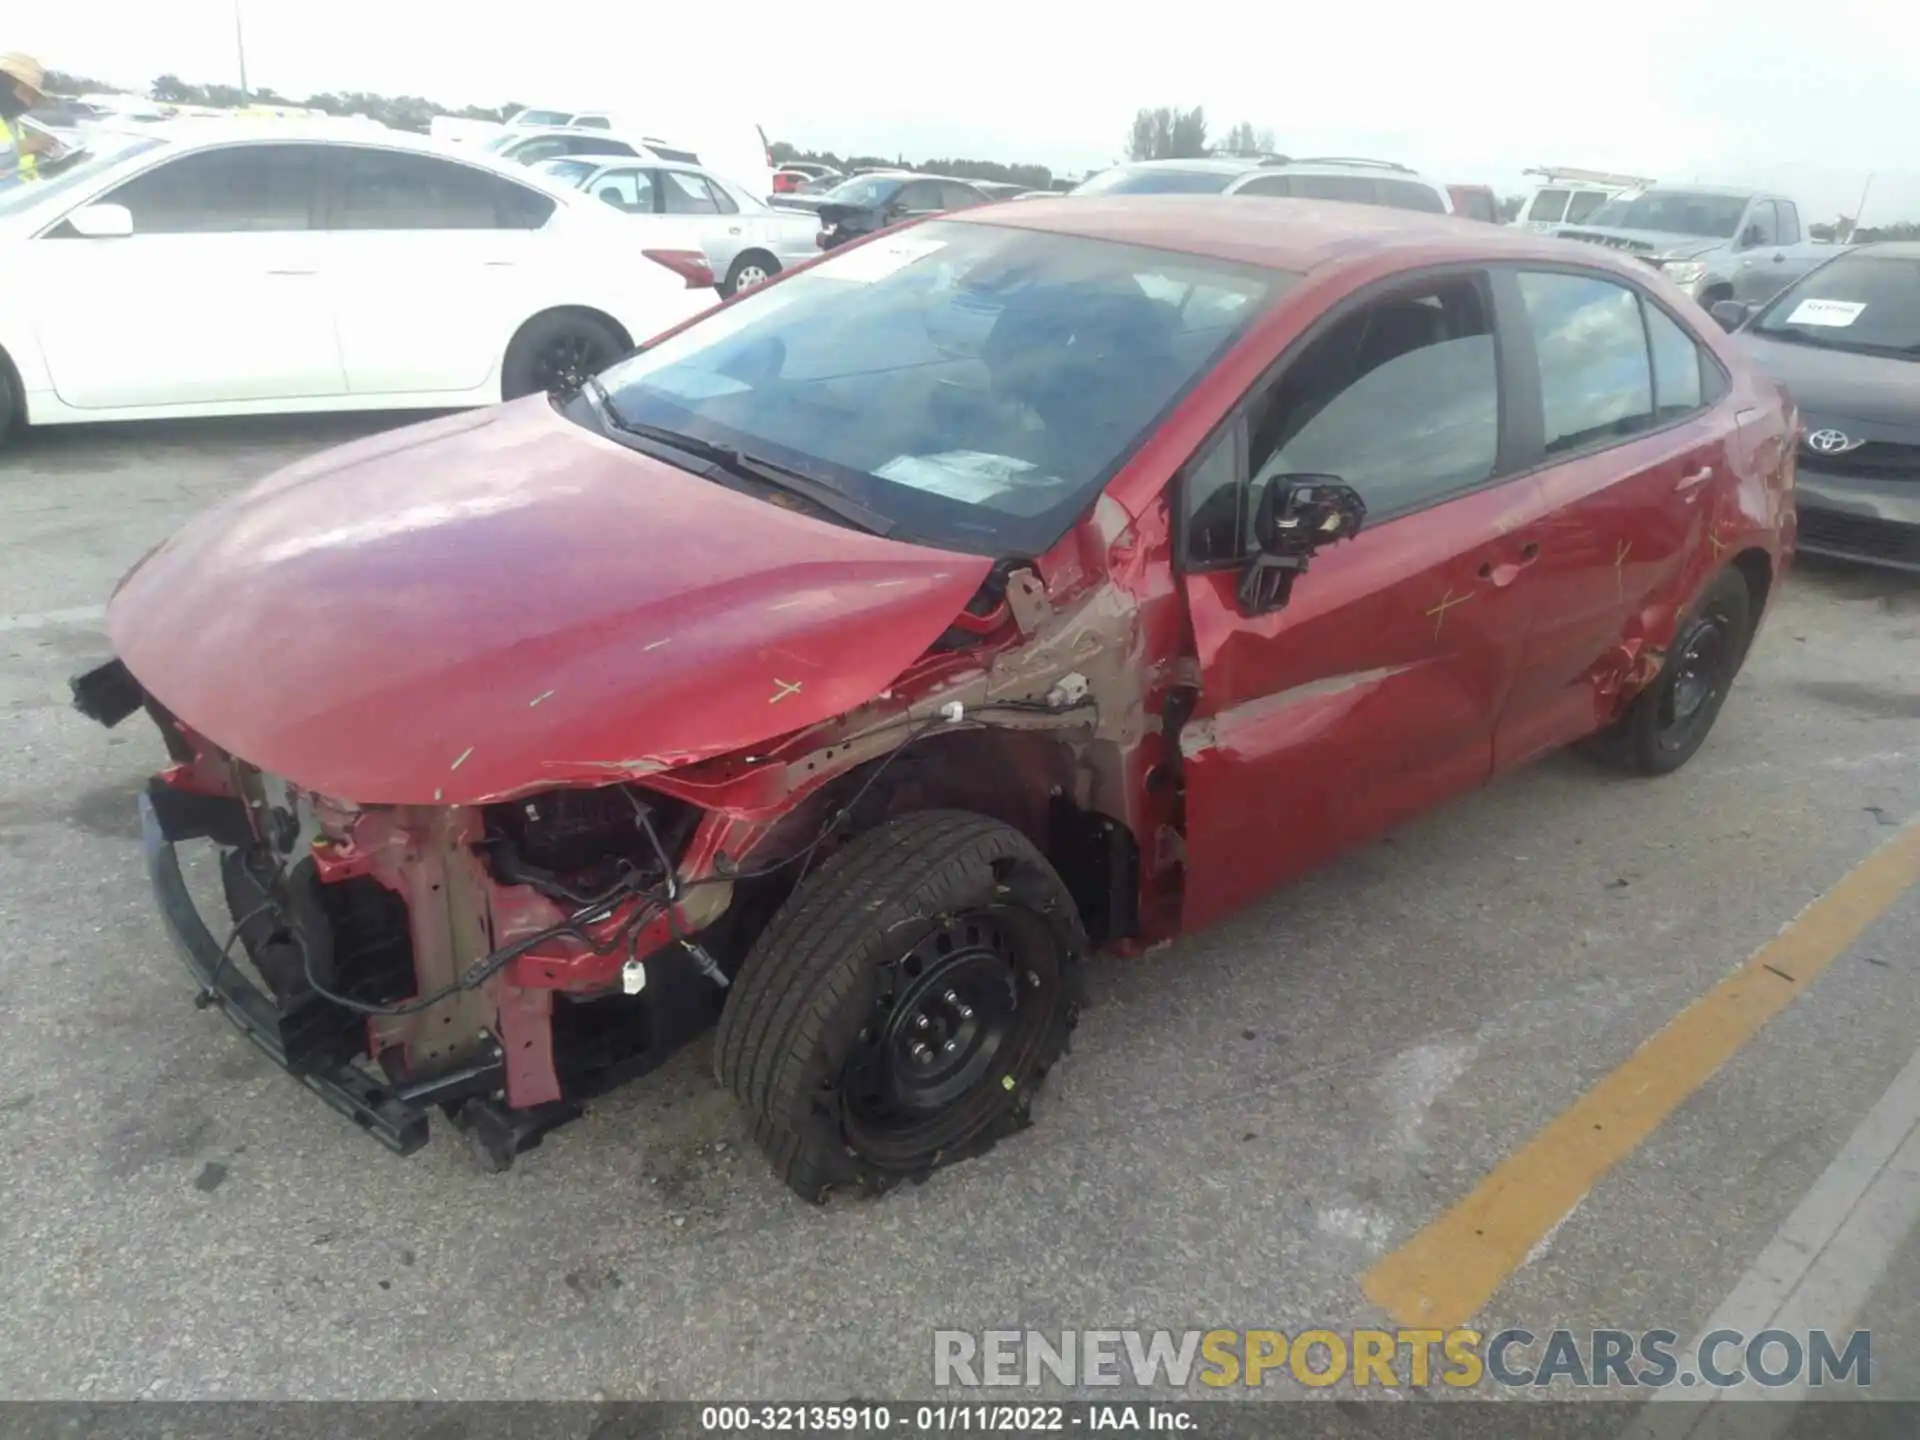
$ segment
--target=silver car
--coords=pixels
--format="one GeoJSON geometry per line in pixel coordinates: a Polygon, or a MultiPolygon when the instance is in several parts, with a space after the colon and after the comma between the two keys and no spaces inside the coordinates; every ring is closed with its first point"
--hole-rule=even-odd
{"type": "Polygon", "coordinates": [[[594,195],[653,229],[660,247],[704,252],[723,298],[765,282],[788,266],[816,257],[818,220],[811,212],[778,210],[753,197],[742,187],[697,164],[645,158],[619,159],[593,156],[556,158],[537,162],[532,169],[594,195]]]}

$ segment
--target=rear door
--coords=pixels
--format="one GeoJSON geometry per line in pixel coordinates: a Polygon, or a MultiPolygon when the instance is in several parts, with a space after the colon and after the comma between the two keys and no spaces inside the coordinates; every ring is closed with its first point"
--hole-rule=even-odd
{"type": "Polygon", "coordinates": [[[1488,277],[1474,269],[1424,273],[1372,290],[1323,318],[1179,480],[1177,540],[1199,671],[1198,702],[1181,735],[1186,847],[1184,924],[1201,925],[1299,871],[1489,776],[1493,733],[1522,650],[1530,605],[1520,553],[1531,542],[1532,480],[1509,478],[1512,431],[1503,399],[1488,277]],[[1370,517],[1358,537],[1317,554],[1283,609],[1250,616],[1237,598],[1258,491],[1276,477],[1304,473],[1339,475],[1366,499],[1370,517]]]}
{"type": "Polygon", "coordinates": [[[68,405],[89,409],[171,404],[234,404],[338,395],[346,388],[331,302],[327,237],[316,228],[320,147],[300,144],[248,144],[195,151],[161,163],[97,198],[129,209],[133,235],[85,239],[63,224],[32,243],[51,301],[40,309],[39,339],[57,396],[68,405]]]}
{"type": "Polygon", "coordinates": [[[1595,729],[1649,633],[1659,633],[1660,617],[1689,586],[1689,562],[1710,546],[1711,503],[1726,464],[1725,445],[1736,428],[1724,372],[1681,322],[1657,300],[1613,275],[1574,268],[1529,268],[1500,272],[1495,289],[1511,312],[1516,391],[1533,431],[1542,515],[1534,527],[1537,555],[1530,587],[1536,605],[1522,664],[1496,740],[1496,766],[1504,770],[1595,729]]]}
{"type": "Polygon", "coordinates": [[[498,368],[511,326],[533,310],[544,287],[538,231],[554,214],[554,198],[485,169],[438,156],[370,147],[338,146],[331,153],[328,219],[334,261],[340,346],[351,393],[409,395],[467,392],[481,387],[498,368]]]}

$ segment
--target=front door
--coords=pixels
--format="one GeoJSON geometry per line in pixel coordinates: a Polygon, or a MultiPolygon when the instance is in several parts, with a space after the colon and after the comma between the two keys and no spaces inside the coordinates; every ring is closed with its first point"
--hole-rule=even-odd
{"type": "Polygon", "coordinates": [[[1511,359],[1539,378],[1541,518],[1536,526],[1540,552],[1530,588],[1536,603],[1521,668],[1496,740],[1496,769],[1510,768],[1591,732],[1611,708],[1616,686],[1637,661],[1642,637],[1659,633],[1663,608],[1685,589],[1687,559],[1713,545],[1711,503],[1726,472],[1725,443],[1735,428],[1723,372],[1683,326],[1648,296],[1610,276],[1589,272],[1527,269],[1499,288],[1521,312],[1511,359]]]}
{"type": "Polygon", "coordinates": [[[1454,273],[1415,279],[1323,321],[1297,355],[1181,478],[1179,532],[1201,693],[1181,736],[1186,861],[1183,924],[1197,926],[1298,872],[1489,776],[1493,731],[1526,637],[1535,483],[1508,479],[1491,291],[1482,273],[1454,273]],[[1236,593],[1249,542],[1249,517],[1262,487],[1287,474],[1337,475],[1361,493],[1370,516],[1359,537],[1318,553],[1283,609],[1246,615],[1236,593]]]}
{"type": "Polygon", "coordinates": [[[38,335],[56,394],[67,405],[89,410],[193,403],[221,407],[250,402],[340,395],[345,388],[330,299],[325,235],[315,227],[318,146],[252,143],[198,151],[159,164],[97,198],[127,208],[132,218],[132,235],[87,238],[63,223],[31,243],[29,280],[40,292],[38,335]]]}

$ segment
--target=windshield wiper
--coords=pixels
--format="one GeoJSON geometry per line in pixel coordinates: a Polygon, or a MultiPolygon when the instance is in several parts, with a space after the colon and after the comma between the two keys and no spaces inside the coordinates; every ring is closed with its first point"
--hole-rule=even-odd
{"type": "Polygon", "coordinates": [[[728,474],[755,481],[795,496],[859,528],[884,538],[895,529],[895,521],[871,509],[825,481],[794,468],[733,447],[667,428],[631,420],[621,414],[609,393],[598,379],[589,378],[582,389],[607,429],[694,457],[728,474]]]}

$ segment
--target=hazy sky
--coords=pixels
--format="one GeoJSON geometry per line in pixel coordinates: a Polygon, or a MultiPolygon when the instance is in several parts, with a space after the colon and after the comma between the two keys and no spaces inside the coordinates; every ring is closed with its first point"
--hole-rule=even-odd
{"type": "MultiPolygon", "coordinates": [[[[1869,172],[1876,172],[1865,221],[1920,218],[1920,6],[1902,0],[1662,0],[1648,5],[1559,7],[1509,0],[1355,0],[1321,7],[1240,3],[1139,7],[994,0],[929,5],[899,0],[840,0],[813,9],[748,0],[632,4],[452,3],[448,0],[242,0],[249,80],[295,96],[332,88],[421,94],[444,103],[538,103],[643,112],[664,129],[687,106],[735,105],[776,139],[852,151],[1038,161],[1071,173],[1116,159],[1134,110],[1145,104],[1204,105],[1217,133],[1244,117],[1292,154],[1361,154],[1402,160],[1449,182],[1479,181],[1516,192],[1527,167],[1551,162],[1687,180],[1772,184],[1795,195],[1814,220],[1854,208],[1869,172]]],[[[0,49],[24,48],[52,67],[139,87],[165,71],[195,81],[236,79],[233,0],[58,0],[13,9],[0,49]]]]}

